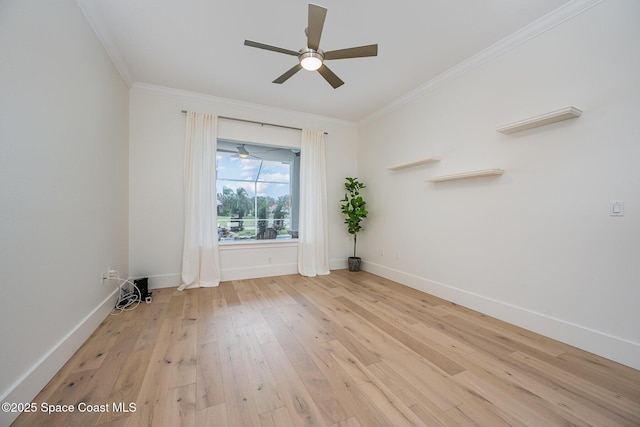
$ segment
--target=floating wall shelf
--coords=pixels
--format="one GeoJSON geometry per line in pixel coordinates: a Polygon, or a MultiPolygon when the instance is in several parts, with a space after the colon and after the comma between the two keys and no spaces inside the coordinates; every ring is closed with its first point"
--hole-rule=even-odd
{"type": "Polygon", "coordinates": [[[565,120],[576,118],[582,114],[582,110],[576,108],[571,106],[562,109],[537,116],[516,122],[497,128],[497,131],[505,134],[509,134],[534,128],[565,120]]]}
{"type": "Polygon", "coordinates": [[[388,170],[399,170],[409,168],[426,164],[440,161],[440,158],[436,157],[430,157],[432,158],[427,158],[407,163],[395,165],[393,166],[387,167],[388,170]]]}
{"type": "Polygon", "coordinates": [[[443,176],[434,177],[425,179],[425,181],[437,183],[438,182],[442,182],[463,179],[478,177],[489,176],[502,175],[505,171],[501,169],[487,169],[485,170],[480,170],[461,173],[443,176]]]}

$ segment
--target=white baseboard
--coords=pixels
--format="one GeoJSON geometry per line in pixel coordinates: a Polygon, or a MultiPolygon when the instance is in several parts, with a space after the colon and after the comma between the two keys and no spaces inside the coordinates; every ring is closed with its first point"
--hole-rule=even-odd
{"type": "Polygon", "coordinates": [[[330,268],[330,270],[336,270],[347,269],[348,267],[348,263],[347,258],[341,258],[343,259],[334,260],[330,260],[329,264],[330,268]]]}
{"type": "MultiPolygon", "coordinates": [[[[291,263],[289,264],[282,264],[230,269],[224,269],[221,271],[222,281],[250,279],[264,277],[268,277],[293,274],[298,274],[298,269],[297,264],[291,263]]],[[[174,287],[178,287],[181,283],[181,273],[173,273],[175,274],[152,275],[148,277],[148,285],[149,289],[157,289],[174,287]]],[[[348,267],[346,259],[340,259],[338,260],[330,260],[330,270],[344,269],[348,267]]]]}
{"type": "Polygon", "coordinates": [[[222,281],[250,279],[254,278],[278,276],[282,275],[297,274],[298,270],[297,264],[280,264],[276,265],[272,265],[252,267],[244,268],[224,269],[221,271],[222,281]]]}
{"type": "MultiPolygon", "coordinates": [[[[297,264],[282,264],[276,265],[229,269],[223,269],[221,272],[221,280],[224,281],[249,279],[293,274],[297,274],[297,264]]],[[[154,275],[148,276],[148,285],[149,289],[156,289],[176,287],[180,286],[181,282],[181,273],[173,273],[175,274],[154,275]]]]}
{"type": "Polygon", "coordinates": [[[148,276],[148,289],[156,289],[176,287],[180,286],[181,282],[181,273],[173,273],[175,274],[152,275],[148,276]]]}
{"type": "Polygon", "coordinates": [[[363,261],[362,269],[374,274],[471,309],[579,348],[636,369],[640,369],[640,344],[633,342],[557,318],[552,317],[504,302],[473,293],[377,264],[363,261]]]}
{"type": "MultiPolygon", "coordinates": [[[[117,290],[117,287],[111,294],[104,299],[102,303],[77,324],[73,329],[45,354],[25,373],[12,385],[4,395],[0,396],[0,402],[20,402],[24,403],[31,402],[35,397],[98,327],[102,321],[106,318],[114,307],[117,290]]],[[[19,414],[0,412],[0,425],[7,426],[11,424],[19,414]]]]}

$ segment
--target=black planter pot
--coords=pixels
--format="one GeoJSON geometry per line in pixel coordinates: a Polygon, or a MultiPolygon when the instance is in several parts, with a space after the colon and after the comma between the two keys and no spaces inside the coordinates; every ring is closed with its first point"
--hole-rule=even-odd
{"type": "Polygon", "coordinates": [[[348,260],[348,267],[349,271],[353,272],[360,271],[361,259],[360,257],[349,257],[348,260]]]}

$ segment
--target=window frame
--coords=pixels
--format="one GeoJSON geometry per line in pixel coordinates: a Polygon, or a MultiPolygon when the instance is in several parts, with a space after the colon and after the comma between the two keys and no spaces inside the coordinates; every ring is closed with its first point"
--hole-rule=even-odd
{"type": "MultiPolygon", "coordinates": [[[[220,229],[231,229],[220,223],[220,211],[218,206],[217,214],[218,242],[220,246],[235,247],[248,247],[252,245],[263,246],[276,243],[279,247],[286,243],[297,245],[298,237],[299,193],[299,182],[300,148],[283,146],[218,138],[218,145],[216,151],[216,198],[219,207],[223,204],[220,195],[224,193],[223,189],[228,188],[223,184],[218,188],[220,182],[230,182],[239,184],[234,187],[228,187],[235,191],[248,185],[253,186],[252,193],[253,209],[249,209],[253,217],[244,221],[253,222],[253,226],[249,226],[254,233],[251,237],[240,237],[236,234],[232,240],[223,238],[220,229]],[[241,145],[245,146],[257,155],[282,150],[290,151],[289,155],[279,157],[276,153],[276,158],[267,158],[273,155],[262,158],[255,157],[260,163],[253,179],[229,178],[220,178],[220,166],[219,161],[221,157],[232,157],[230,147],[237,147],[241,145]],[[285,218],[272,218],[273,212],[267,213],[266,219],[258,218],[258,201],[261,196],[258,189],[259,185],[288,185],[288,201],[287,212],[285,218]],[[288,163],[288,182],[269,179],[260,180],[260,176],[265,166],[269,166],[268,162],[277,162],[288,163]],[[267,225],[273,225],[273,221],[285,220],[287,233],[278,233],[275,238],[258,238],[259,221],[268,221],[267,225]],[[289,237],[277,238],[285,235],[289,237]]],[[[234,214],[230,216],[224,214],[224,218],[234,219],[234,214]]],[[[267,196],[278,201],[278,196],[267,196]]],[[[244,214],[239,218],[245,218],[244,214]]]]}

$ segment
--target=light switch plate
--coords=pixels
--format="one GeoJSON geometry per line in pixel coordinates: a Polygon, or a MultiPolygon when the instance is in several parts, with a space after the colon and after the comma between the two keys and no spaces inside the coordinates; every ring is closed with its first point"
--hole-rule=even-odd
{"type": "Polygon", "coordinates": [[[610,216],[624,216],[624,201],[619,200],[617,201],[611,201],[610,204],[610,216]]]}

